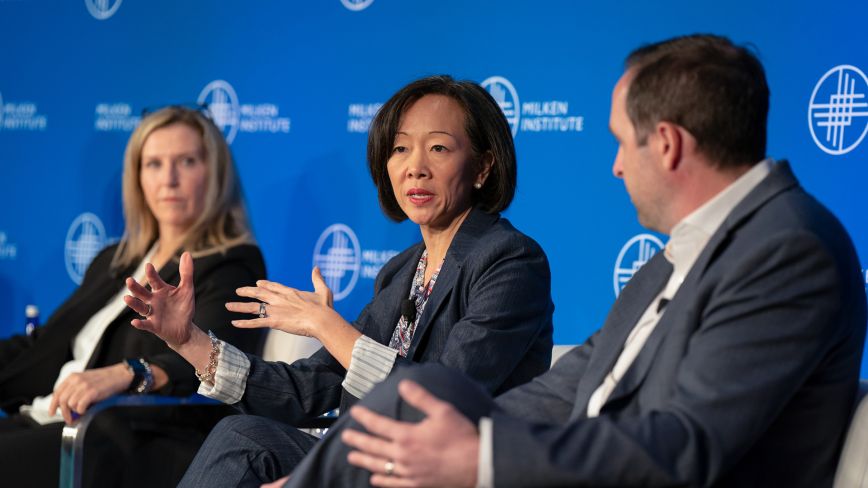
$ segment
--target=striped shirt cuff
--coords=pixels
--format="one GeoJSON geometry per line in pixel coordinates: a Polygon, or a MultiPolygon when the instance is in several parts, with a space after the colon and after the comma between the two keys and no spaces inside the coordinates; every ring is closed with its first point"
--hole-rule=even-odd
{"type": "Polygon", "coordinates": [[[358,338],[353,347],[350,365],[342,385],[345,390],[357,398],[361,399],[375,386],[386,378],[394,366],[396,357],[398,353],[396,350],[381,344],[366,336],[362,335],[358,338]]]}
{"type": "Polygon", "coordinates": [[[494,482],[493,445],[493,422],[491,418],[483,417],[479,421],[479,432],[480,436],[479,443],[479,453],[478,462],[477,481],[476,488],[494,488],[494,482]]]}
{"type": "Polygon", "coordinates": [[[201,382],[197,393],[230,405],[239,402],[243,396],[251,364],[246,355],[234,346],[223,341],[219,341],[220,349],[213,386],[201,382]]]}

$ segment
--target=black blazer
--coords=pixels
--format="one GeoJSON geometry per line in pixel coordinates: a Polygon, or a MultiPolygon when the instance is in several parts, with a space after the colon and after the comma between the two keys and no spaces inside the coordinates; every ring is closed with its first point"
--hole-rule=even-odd
{"type": "Polygon", "coordinates": [[[556,363],[550,372],[496,399],[502,410],[493,415],[495,482],[498,486],[645,486],[830,487],[857,387],[866,328],[866,298],[857,257],[848,235],[837,219],[801,188],[786,162],[781,163],[731,212],[703,250],[636,359],[595,418],[586,418],[588,400],[618,358],[627,335],[667,280],[672,268],[660,252],[638,271],[621,293],[601,330],[556,363]]]}
{"type": "MultiPolygon", "coordinates": [[[[115,273],[108,268],[118,245],[113,245],[100,252],[91,263],[79,288],[30,336],[19,335],[0,341],[0,409],[15,413],[20,405],[31,402],[34,397],[50,393],[63,364],[72,359],[72,342],[87,321],[124,287],[124,281],[136,266],[115,273]]],[[[225,309],[225,302],[238,299],[234,292],[237,287],[249,285],[266,276],[264,262],[257,246],[246,244],[230,248],[225,254],[217,253],[194,259],[194,274],[196,309],[194,319],[196,324],[211,324],[216,335],[246,351],[259,351],[265,331],[240,329],[231,326],[230,321],[242,317],[225,309]]],[[[87,365],[89,369],[115,364],[126,358],[142,357],[166,370],[170,382],[158,393],[184,396],[195,391],[198,386],[192,367],[154,335],[134,328],[129,322],[138,315],[130,309],[125,309],[107,328],[87,365]]],[[[159,272],[164,281],[176,285],[179,279],[177,258],[167,262],[159,272]]]]}
{"type": "MultiPolygon", "coordinates": [[[[454,237],[432,293],[419,320],[407,358],[399,358],[397,364],[413,362],[437,362],[464,372],[482,384],[489,392],[498,393],[523,383],[548,369],[551,359],[553,306],[550,295],[550,271],[546,256],[537,243],[517,230],[504,218],[473,209],[454,237]]],[[[347,371],[323,348],[309,358],[289,364],[267,362],[253,356],[244,396],[237,405],[242,411],[291,423],[326,412],[340,406],[342,411],[357,400],[340,386],[347,371]]],[[[391,259],[381,270],[375,282],[375,295],[353,324],[361,333],[382,344],[387,344],[399,319],[401,302],[406,299],[424,244],[420,242],[391,259]]]]}

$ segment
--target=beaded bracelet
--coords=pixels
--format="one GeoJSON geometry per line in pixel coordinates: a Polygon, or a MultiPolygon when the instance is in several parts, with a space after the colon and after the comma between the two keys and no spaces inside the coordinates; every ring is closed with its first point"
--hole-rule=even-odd
{"type": "Polygon", "coordinates": [[[204,371],[195,370],[195,374],[198,380],[203,383],[214,384],[214,380],[217,368],[219,351],[219,342],[216,336],[209,330],[208,335],[211,342],[211,350],[209,356],[209,361],[204,371]]]}
{"type": "Polygon", "coordinates": [[[128,388],[128,392],[133,393],[144,394],[148,393],[153,389],[154,383],[154,378],[150,364],[143,358],[125,360],[127,368],[134,376],[128,388]]]}

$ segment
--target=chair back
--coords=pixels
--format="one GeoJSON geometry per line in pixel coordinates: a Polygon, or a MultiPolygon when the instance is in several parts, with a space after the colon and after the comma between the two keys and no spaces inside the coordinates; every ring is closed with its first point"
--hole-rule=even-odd
{"type": "Polygon", "coordinates": [[[868,380],[862,379],[859,384],[856,406],[848,429],[844,446],[838,464],[834,482],[834,488],[868,488],[868,395],[868,380]]]}
{"type": "Polygon", "coordinates": [[[552,356],[551,365],[554,366],[558,359],[572,349],[578,346],[574,345],[554,345],[552,351],[552,356]]]}
{"type": "Polygon", "coordinates": [[[321,343],[316,339],[308,337],[294,335],[278,330],[273,329],[268,331],[263,350],[263,359],[270,361],[280,361],[288,364],[300,359],[309,357],[321,347],[321,343]]]}

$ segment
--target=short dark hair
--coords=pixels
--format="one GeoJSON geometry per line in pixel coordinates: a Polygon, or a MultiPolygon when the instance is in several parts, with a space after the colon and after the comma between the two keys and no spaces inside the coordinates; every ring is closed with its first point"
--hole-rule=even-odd
{"type": "Polygon", "coordinates": [[[728,39],[720,36],[698,34],[675,38],[644,46],[631,53],[626,60],[626,69],[636,71],[627,95],[627,113],[635,129],[637,141],[643,145],[657,122],[666,121],[682,126],[696,138],[699,149],[719,168],[757,163],[766,156],[766,126],[769,103],[769,91],[762,64],[748,48],[735,45],[728,39]]]}
{"type": "Polygon", "coordinates": [[[391,155],[395,138],[402,117],[409,107],[425,95],[436,94],[447,96],[456,101],[464,110],[465,130],[470,140],[472,153],[475,161],[480,162],[485,154],[490,152],[493,157],[493,164],[483,187],[472,192],[472,204],[489,213],[504,211],[513,199],[517,182],[516,158],[511,129],[500,107],[491,95],[477,83],[464,80],[458,81],[447,75],[437,75],[416,80],[399,90],[382,106],[372,121],[369,131],[367,157],[370,172],[377,189],[381,207],[386,216],[396,221],[402,221],[408,218],[400,207],[394,194],[386,166],[391,155]]]}

